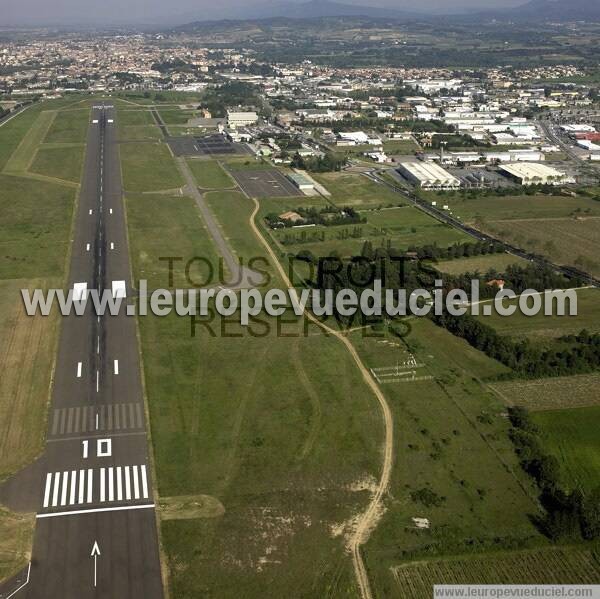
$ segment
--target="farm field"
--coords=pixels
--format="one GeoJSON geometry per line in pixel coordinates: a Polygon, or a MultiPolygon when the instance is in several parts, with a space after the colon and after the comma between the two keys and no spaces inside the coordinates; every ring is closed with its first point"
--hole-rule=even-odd
{"type": "Polygon", "coordinates": [[[549,454],[553,455],[559,460],[561,468],[561,478],[567,488],[580,488],[585,491],[590,491],[600,485],[600,437],[597,432],[600,428],[600,406],[535,412],[531,416],[540,429],[542,446],[549,454]]]}
{"type": "Polygon", "coordinates": [[[218,162],[214,160],[192,159],[188,159],[187,162],[193,174],[197,184],[200,188],[207,189],[221,189],[232,188],[236,186],[235,182],[232,179],[223,169],[218,162]]]}
{"type": "Polygon", "coordinates": [[[386,512],[364,549],[367,568],[372,575],[374,596],[394,596],[394,581],[389,569],[400,560],[415,559],[423,553],[430,555],[453,555],[478,547],[482,549],[502,549],[505,538],[533,544],[541,538],[528,517],[537,511],[535,491],[521,470],[508,437],[508,424],[502,414],[506,408],[479,379],[504,373],[507,369],[425,319],[410,319],[411,332],[402,340],[392,336],[382,339],[368,338],[357,331],[350,336],[367,366],[388,371],[375,370],[394,415],[396,444],[396,454],[389,497],[386,501],[386,512]],[[429,518],[431,529],[415,531],[411,517],[429,518]],[[402,366],[412,353],[417,365],[402,366]]]}
{"type": "Polygon", "coordinates": [[[434,584],[597,584],[600,579],[600,557],[596,551],[587,548],[567,547],[514,552],[478,557],[469,556],[459,559],[440,561],[423,561],[412,564],[405,564],[393,567],[393,575],[397,585],[396,592],[406,599],[431,599],[434,584]]]}
{"type": "Polygon", "coordinates": [[[178,171],[167,146],[159,143],[128,143],[120,148],[124,185],[124,189],[129,192],[142,192],[175,189],[181,187],[184,183],[178,171]]]}
{"type": "Polygon", "coordinates": [[[311,173],[314,179],[323,185],[331,193],[330,201],[340,207],[349,206],[356,209],[367,208],[373,208],[383,206],[398,206],[406,203],[402,197],[388,188],[377,184],[363,176],[358,174],[341,173],[336,172],[320,174],[311,173]]]}
{"type": "Polygon", "coordinates": [[[600,384],[600,374],[588,374],[568,377],[560,377],[530,380],[504,381],[490,383],[491,387],[500,394],[509,405],[521,405],[532,411],[550,410],[600,405],[600,397],[597,392],[600,384]]]}
{"type": "Polygon", "coordinates": [[[185,265],[195,257],[203,258],[193,263],[189,271],[190,278],[206,285],[215,284],[218,278],[219,259],[209,234],[205,227],[194,201],[188,197],[159,195],[126,194],[126,203],[131,255],[135,282],[144,279],[148,281],[148,289],[169,288],[188,289],[191,285],[185,274],[185,265]],[[169,273],[168,262],[159,260],[167,256],[182,258],[173,267],[173,283],[169,282],[169,273]]]}
{"type": "Polygon", "coordinates": [[[427,197],[449,205],[455,215],[459,216],[463,221],[471,223],[503,220],[510,221],[526,219],[544,219],[569,218],[575,211],[579,210],[587,216],[600,216],[600,204],[588,197],[581,195],[575,198],[564,196],[547,196],[543,195],[533,196],[527,195],[467,198],[460,197],[457,193],[446,193],[442,195],[431,193],[426,193],[427,197]]]}
{"type": "Polygon", "coordinates": [[[521,258],[507,253],[501,253],[497,254],[492,254],[462,258],[445,261],[441,261],[434,265],[436,269],[443,273],[453,275],[458,275],[469,272],[478,272],[484,274],[492,268],[501,273],[507,267],[514,264],[521,265],[527,264],[527,262],[521,258]]]}
{"type": "Polygon", "coordinates": [[[29,170],[35,173],[76,183],[80,183],[84,154],[84,146],[80,145],[63,147],[55,147],[47,148],[42,145],[38,150],[34,160],[29,170]]]}
{"type": "Polygon", "coordinates": [[[581,220],[566,218],[564,219],[542,220],[528,219],[505,221],[491,221],[485,228],[491,232],[528,249],[545,255],[557,263],[575,266],[600,277],[600,262],[597,249],[600,242],[600,218],[588,218],[581,220]]]}
{"type": "Polygon", "coordinates": [[[326,256],[336,251],[340,256],[348,256],[360,254],[365,241],[370,240],[374,247],[386,247],[389,243],[393,247],[401,250],[413,245],[418,246],[436,242],[439,246],[448,246],[454,243],[467,240],[467,236],[448,226],[439,222],[411,206],[403,206],[391,209],[362,211],[359,215],[367,219],[367,223],[361,223],[328,227],[320,225],[308,228],[294,229],[279,229],[271,232],[285,251],[297,252],[304,249],[309,250],[318,256],[326,256]]]}
{"type": "MultiPolygon", "coordinates": [[[[491,316],[478,316],[481,321],[497,330],[501,334],[514,337],[526,337],[539,340],[557,338],[569,334],[575,334],[586,328],[589,332],[600,332],[600,290],[593,288],[577,290],[577,302],[578,314],[574,316],[559,316],[555,315],[547,316],[542,313],[532,316],[527,316],[518,311],[510,316],[501,316],[494,312],[491,316]]],[[[509,301],[505,300],[505,306],[518,304],[516,300],[509,301]]]]}

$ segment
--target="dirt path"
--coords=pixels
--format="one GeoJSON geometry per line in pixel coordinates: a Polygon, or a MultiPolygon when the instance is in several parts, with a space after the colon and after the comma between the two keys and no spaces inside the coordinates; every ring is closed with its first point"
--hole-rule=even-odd
{"type": "MultiPolygon", "coordinates": [[[[385,434],[382,469],[378,485],[367,508],[360,517],[355,530],[349,542],[356,577],[362,599],[372,599],[373,595],[361,552],[361,547],[368,539],[371,531],[375,528],[382,513],[382,499],[388,488],[391,476],[391,471],[393,463],[393,417],[386,399],[370,372],[365,366],[356,350],[345,334],[331,328],[321,322],[309,311],[305,311],[305,315],[312,321],[344,344],[362,374],[365,381],[372,391],[380,406],[384,420],[385,434]]],[[[253,199],[255,207],[250,217],[249,225],[268,253],[287,287],[292,289],[292,285],[284,269],[270,246],[258,228],[255,223],[255,217],[259,210],[259,204],[257,200],[253,199]]]]}

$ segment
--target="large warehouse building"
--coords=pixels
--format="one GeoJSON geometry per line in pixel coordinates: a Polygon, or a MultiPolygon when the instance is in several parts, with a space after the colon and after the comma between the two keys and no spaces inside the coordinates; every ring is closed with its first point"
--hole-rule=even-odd
{"type": "Polygon", "coordinates": [[[559,185],[571,183],[575,183],[575,179],[564,173],[546,165],[538,163],[519,163],[515,164],[508,164],[499,166],[501,170],[522,185],[526,186],[533,185],[559,185]]]}
{"type": "Polygon", "coordinates": [[[436,163],[428,161],[426,162],[404,162],[400,163],[398,169],[400,173],[410,181],[424,189],[447,190],[459,189],[461,185],[460,180],[452,175],[436,163]]]}
{"type": "Polygon", "coordinates": [[[248,126],[256,124],[258,120],[258,116],[256,112],[251,111],[245,112],[228,111],[227,116],[227,123],[228,127],[233,128],[248,126]]]}

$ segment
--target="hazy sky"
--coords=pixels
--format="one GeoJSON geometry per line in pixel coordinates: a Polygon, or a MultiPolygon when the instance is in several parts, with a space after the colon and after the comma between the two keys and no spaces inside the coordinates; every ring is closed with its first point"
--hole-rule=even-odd
{"type": "MultiPolygon", "coordinates": [[[[291,1],[287,0],[221,0],[217,3],[213,0],[125,0],[0,0],[0,26],[24,24],[35,24],[46,23],[56,25],[62,23],[69,25],[77,23],[88,24],[132,23],[160,23],[164,18],[165,24],[195,20],[244,16],[243,11],[247,14],[252,6],[262,6],[291,1]]],[[[478,10],[512,6],[523,4],[526,0],[421,0],[417,2],[412,0],[335,0],[342,3],[369,6],[380,6],[415,11],[456,12],[457,9],[474,8],[478,10]]],[[[291,0],[302,4],[304,0],[291,0]]]]}

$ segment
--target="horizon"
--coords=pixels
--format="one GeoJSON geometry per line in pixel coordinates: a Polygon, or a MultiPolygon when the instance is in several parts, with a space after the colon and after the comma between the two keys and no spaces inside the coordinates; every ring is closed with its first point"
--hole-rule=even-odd
{"type": "MultiPolygon", "coordinates": [[[[63,0],[49,4],[40,0],[28,0],[18,3],[2,0],[3,23],[1,27],[6,29],[22,27],[116,27],[120,26],[141,27],[154,26],[162,24],[166,26],[181,25],[196,21],[240,20],[256,18],[269,18],[268,10],[277,11],[279,7],[291,4],[301,5],[310,3],[310,0],[262,0],[249,4],[239,0],[229,0],[215,5],[204,0],[200,3],[190,0],[178,0],[165,11],[164,4],[158,0],[131,0],[125,8],[118,0],[107,0],[101,4],[89,1],[63,0]]],[[[381,9],[427,15],[463,14],[472,8],[481,13],[485,10],[511,8],[526,4],[528,0],[461,0],[451,3],[446,0],[425,0],[416,11],[410,0],[382,0],[375,5],[366,6],[368,2],[359,0],[332,0],[331,3],[347,6],[363,6],[371,10],[381,9]]]]}

